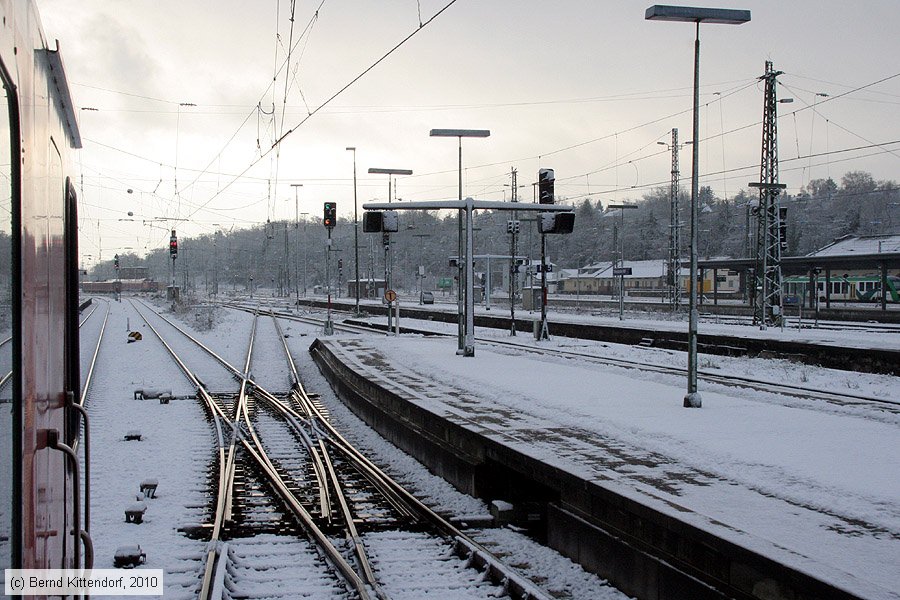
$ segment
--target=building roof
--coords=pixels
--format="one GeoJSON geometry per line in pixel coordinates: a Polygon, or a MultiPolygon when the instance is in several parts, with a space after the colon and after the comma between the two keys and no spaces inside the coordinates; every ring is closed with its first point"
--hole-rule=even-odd
{"type": "Polygon", "coordinates": [[[850,256],[868,254],[895,253],[900,252],[900,235],[878,235],[861,237],[851,236],[845,236],[818,250],[807,255],[811,257],[838,256],[850,256]]]}

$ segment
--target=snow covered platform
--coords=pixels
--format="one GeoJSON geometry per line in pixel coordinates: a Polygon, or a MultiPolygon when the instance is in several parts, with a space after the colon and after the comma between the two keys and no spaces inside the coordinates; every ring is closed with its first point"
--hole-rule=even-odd
{"type": "Polygon", "coordinates": [[[458,358],[445,340],[400,335],[396,338],[335,338],[317,340],[310,349],[316,362],[352,409],[386,437],[464,491],[491,500],[509,501],[523,522],[536,519],[549,544],[638,598],[837,598],[900,599],[900,452],[900,414],[883,408],[849,407],[784,399],[771,394],[711,386],[703,388],[703,410],[682,409],[683,381],[673,376],[644,374],[582,362],[478,346],[476,358],[458,358]]]}
{"type": "MultiPolygon", "coordinates": [[[[892,325],[871,324],[872,331],[852,333],[807,327],[801,330],[790,327],[784,329],[771,327],[762,332],[757,327],[701,322],[699,326],[698,343],[699,352],[714,355],[779,358],[837,369],[900,375],[900,337],[892,325]]],[[[651,318],[629,318],[623,321],[614,316],[600,316],[555,312],[551,310],[548,319],[551,335],[632,345],[644,344],[659,348],[687,350],[687,323],[679,320],[668,321],[651,318]]],[[[457,324],[458,320],[457,306],[446,305],[423,307],[409,304],[401,307],[401,327],[412,333],[422,325],[415,320],[457,324]]],[[[488,311],[479,306],[475,308],[474,321],[476,327],[509,330],[509,315],[502,310],[488,311]]],[[[516,327],[518,331],[529,334],[540,315],[517,311],[516,327]]],[[[382,305],[365,304],[368,313],[382,315],[386,309],[382,305]]],[[[350,311],[353,303],[334,301],[334,305],[350,311]]],[[[327,306],[322,302],[311,300],[306,303],[313,306],[327,306]]]]}

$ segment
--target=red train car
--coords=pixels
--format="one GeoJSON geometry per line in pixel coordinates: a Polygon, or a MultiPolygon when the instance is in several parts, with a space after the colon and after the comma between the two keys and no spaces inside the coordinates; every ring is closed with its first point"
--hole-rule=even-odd
{"type": "Polygon", "coordinates": [[[122,279],[124,280],[102,281],[83,281],[81,285],[82,292],[86,294],[113,294],[117,292],[130,293],[152,293],[161,291],[165,289],[165,284],[148,279],[122,279]]]}
{"type": "Polygon", "coordinates": [[[76,454],[72,451],[80,432],[80,412],[75,404],[79,396],[77,237],[76,193],[69,177],[73,172],[69,157],[81,144],[75,114],[57,44],[49,44],[43,33],[37,8],[32,0],[0,0],[0,75],[5,101],[0,117],[0,203],[0,319],[0,339],[8,340],[0,351],[3,381],[0,391],[0,568],[77,568],[91,561],[90,541],[81,518],[82,502],[76,454]]]}

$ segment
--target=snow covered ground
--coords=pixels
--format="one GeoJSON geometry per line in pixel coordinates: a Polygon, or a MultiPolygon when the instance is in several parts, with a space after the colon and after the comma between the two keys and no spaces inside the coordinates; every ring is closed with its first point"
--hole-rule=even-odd
{"type": "MultiPolygon", "coordinates": [[[[147,556],[147,568],[165,569],[165,598],[196,598],[205,543],[187,538],[177,529],[203,522],[207,500],[207,470],[213,457],[215,437],[199,404],[191,400],[173,400],[169,405],[153,400],[134,400],[134,389],[164,388],[179,396],[195,393],[148,329],[141,325],[139,318],[127,301],[112,303],[105,340],[101,346],[92,387],[86,401],[91,420],[91,530],[95,552],[95,568],[112,568],[114,554],[118,546],[139,544],[147,556]],[[135,503],[141,482],[149,478],[158,479],[157,497],[144,499],[146,510],[142,524],[125,523],[124,509],[135,503]],[[128,344],[126,339],[128,329],[142,331],[144,341],[128,344]],[[131,430],[140,430],[141,441],[125,441],[124,435],[131,430]]],[[[100,328],[93,326],[84,333],[83,341],[100,328]]],[[[96,341],[95,336],[84,345],[92,350],[96,341]]],[[[102,319],[100,308],[90,319],[102,319]]]]}
{"type": "MultiPolygon", "coordinates": [[[[166,598],[196,598],[205,543],[187,538],[179,529],[198,524],[207,517],[209,472],[215,445],[213,431],[197,401],[185,399],[163,405],[154,400],[134,400],[133,390],[147,387],[169,389],[176,395],[190,395],[194,391],[126,297],[121,303],[112,302],[105,341],[101,347],[94,384],[86,403],[92,419],[92,532],[98,568],[111,568],[113,554],[119,545],[140,544],[147,555],[146,568],[164,568],[166,598]],[[150,477],[160,480],[156,499],[147,499],[144,523],[125,523],[124,508],[134,501],[141,480],[150,477]],[[124,433],[135,428],[142,432],[141,442],[125,442],[124,433]],[[142,342],[125,343],[128,330],[142,332],[142,342]]],[[[462,494],[380,438],[340,404],[309,357],[308,348],[316,333],[315,327],[284,321],[283,327],[301,375],[310,391],[321,393],[335,422],[377,462],[437,511],[460,518],[489,513],[482,502],[462,494]]],[[[270,597],[334,598],[336,588],[318,573],[322,561],[286,561],[283,569],[275,568],[283,561],[258,559],[258,547],[270,550],[274,557],[280,547],[296,558],[307,553],[301,542],[256,538],[235,543],[231,550],[234,562],[229,571],[237,590],[270,597]]],[[[595,598],[601,600],[622,600],[626,597],[565,558],[510,530],[477,531],[478,539],[502,553],[524,573],[536,579],[559,598],[595,598]]],[[[252,317],[244,312],[220,309],[207,313],[201,310],[170,317],[234,365],[243,367],[252,317]]],[[[445,599],[467,598],[480,576],[475,571],[458,571],[453,562],[437,550],[433,567],[445,573],[439,590],[429,596],[445,599]]],[[[283,364],[282,349],[269,337],[260,341],[259,353],[254,360],[254,372],[277,388],[287,381],[276,366],[283,364]]],[[[209,367],[205,353],[177,342],[156,316],[149,319],[186,354],[186,362],[203,365],[209,379],[204,382],[215,391],[237,388],[227,372],[209,367]]],[[[404,544],[384,534],[374,534],[369,538],[383,565],[403,563],[404,544]]],[[[100,308],[83,331],[83,347],[93,349],[102,312],[100,308]]],[[[402,597],[419,597],[401,577],[389,584],[402,597]]],[[[261,327],[257,335],[271,335],[268,325],[261,327]]]]}
{"type": "MultiPolygon", "coordinates": [[[[825,327],[827,323],[823,322],[821,328],[812,328],[812,319],[804,317],[803,328],[798,328],[793,317],[788,320],[793,324],[782,329],[771,327],[763,331],[749,324],[735,325],[732,318],[703,315],[701,306],[699,334],[717,334],[797,342],[805,342],[856,348],[878,348],[900,350],[900,336],[894,326],[881,326],[875,323],[868,324],[870,330],[863,333],[856,331],[836,331],[825,327]]],[[[554,310],[551,299],[548,303],[548,317],[551,322],[586,323],[628,328],[652,329],[683,332],[687,330],[687,315],[683,312],[675,318],[669,313],[625,313],[625,320],[619,320],[617,309],[606,308],[600,311],[580,312],[554,310]]],[[[482,305],[475,305],[475,314],[505,318],[509,316],[509,307],[496,305],[489,311],[482,305]]],[[[456,314],[457,306],[439,299],[437,303],[426,308],[456,314]]],[[[516,319],[540,320],[540,311],[525,311],[520,306],[516,308],[516,319]]],[[[422,308],[414,300],[401,305],[401,320],[403,307],[422,308]]],[[[371,304],[380,306],[380,302],[362,301],[362,305],[371,304]]]]}
{"type": "MultiPolygon", "coordinates": [[[[373,342],[367,349],[400,368],[405,377],[420,377],[466,394],[466,405],[422,398],[431,410],[478,420],[478,415],[490,415],[502,421],[489,434],[530,454],[675,514],[669,503],[689,510],[678,517],[819,577],[854,589],[867,598],[898,598],[900,543],[900,421],[899,411],[877,406],[846,406],[784,398],[777,395],[702,384],[703,410],[682,409],[684,378],[598,365],[585,360],[536,355],[479,343],[474,360],[455,356],[456,339],[403,336],[373,342]],[[570,435],[535,439],[534,431],[567,431],[570,435]],[[629,457],[617,465],[610,462],[610,454],[629,457]]],[[[896,377],[841,372],[778,361],[702,357],[700,368],[897,399],[899,387],[896,377]]],[[[592,351],[604,356],[647,358],[659,363],[684,364],[684,353],[555,338],[542,345],[592,351]]],[[[505,332],[478,329],[478,337],[509,337],[505,332]]],[[[519,335],[518,342],[536,345],[530,335],[519,335]]]]}

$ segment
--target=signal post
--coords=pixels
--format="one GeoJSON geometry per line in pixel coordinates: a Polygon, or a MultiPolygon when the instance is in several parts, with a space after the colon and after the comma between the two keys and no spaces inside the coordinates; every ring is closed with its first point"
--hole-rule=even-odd
{"type": "Polygon", "coordinates": [[[334,332],[334,327],[332,319],[332,301],[330,271],[330,260],[332,240],[331,235],[336,222],[336,203],[332,202],[325,202],[323,208],[323,224],[327,230],[327,239],[325,251],[326,255],[326,277],[327,299],[327,315],[324,327],[324,335],[332,335],[334,332]]]}
{"type": "Polygon", "coordinates": [[[176,230],[172,229],[171,232],[169,248],[172,266],[171,267],[171,300],[174,302],[178,301],[179,297],[176,286],[175,273],[175,263],[178,252],[178,246],[176,230]]]}

